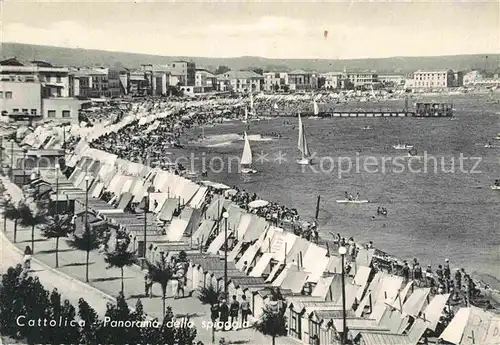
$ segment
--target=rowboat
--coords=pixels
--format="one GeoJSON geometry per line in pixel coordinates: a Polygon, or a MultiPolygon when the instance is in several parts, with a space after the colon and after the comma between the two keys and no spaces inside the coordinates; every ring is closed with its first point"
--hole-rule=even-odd
{"type": "Polygon", "coordinates": [[[342,204],[365,204],[370,202],[367,200],[352,200],[344,199],[342,200],[336,200],[337,203],[342,204]]]}
{"type": "Polygon", "coordinates": [[[396,144],[398,145],[393,145],[393,148],[397,150],[404,150],[411,149],[415,146],[407,144],[396,144]]]}

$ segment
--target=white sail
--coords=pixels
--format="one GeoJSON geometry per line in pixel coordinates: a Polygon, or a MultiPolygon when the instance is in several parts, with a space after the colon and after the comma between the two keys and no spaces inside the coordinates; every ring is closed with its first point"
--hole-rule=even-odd
{"type": "Polygon", "coordinates": [[[317,103],[315,99],[313,103],[314,109],[314,116],[317,116],[319,113],[319,108],[317,103]]]}
{"type": "Polygon", "coordinates": [[[303,152],[302,151],[303,142],[302,144],[303,138],[303,127],[301,117],[299,112],[298,117],[298,122],[299,120],[298,127],[299,130],[298,135],[298,142],[297,146],[299,150],[299,151],[303,152]]]}
{"type": "Polygon", "coordinates": [[[244,138],[245,141],[243,151],[240,164],[243,165],[251,165],[253,160],[252,156],[252,152],[250,146],[250,144],[246,133],[245,131],[244,138]]]}
{"type": "Polygon", "coordinates": [[[298,148],[299,150],[302,154],[302,159],[306,158],[310,156],[310,152],[308,146],[306,137],[303,123],[302,122],[300,114],[299,115],[299,127],[298,144],[298,148]]]}
{"type": "Polygon", "coordinates": [[[310,157],[310,152],[308,146],[306,137],[304,127],[302,124],[302,135],[303,137],[302,142],[303,144],[301,152],[302,152],[303,158],[307,158],[310,157]]]}
{"type": "Polygon", "coordinates": [[[278,108],[278,106],[276,102],[274,104],[274,109],[277,110],[278,108]]]}

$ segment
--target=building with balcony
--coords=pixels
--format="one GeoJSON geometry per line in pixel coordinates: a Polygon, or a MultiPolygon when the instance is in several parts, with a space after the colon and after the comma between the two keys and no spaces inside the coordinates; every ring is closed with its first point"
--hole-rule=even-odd
{"type": "Polygon", "coordinates": [[[351,72],[347,73],[347,78],[350,84],[356,88],[370,87],[379,82],[378,75],[374,73],[370,72],[351,72]]]}
{"type": "Polygon", "coordinates": [[[78,123],[78,113],[81,104],[78,100],[68,97],[74,93],[73,75],[70,79],[69,68],[56,67],[47,62],[37,61],[26,63],[13,58],[5,60],[0,62],[0,108],[2,120],[17,123],[30,123],[40,121],[45,121],[71,123],[78,123]]]}
{"type": "Polygon", "coordinates": [[[322,85],[317,85],[319,86],[323,89],[328,90],[333,90],[342,88],[342,83],[346,78],[346,74],[339,72],[330,72],[326,73],[323,73],[319,75],[322,85]]]}
{"type": "Polygon", "coordinates": [[[378,75],[378,81],[384,85],[382,86],[391,87],[401,87],[405,86],[406,78],[404,74],[397,74],[385,73],[387,74],[382,74],[378,75]]]}
{"type": "Polygon", "coordinates": [[[70,97],[69,73],[69,69],[65,67],[56,67],[47,62],[42,61],[22,62],[15,58],[0,61],[0,81],[25,82],[37,82],[41,83],[43,97],[70,97]]]}
{"type": "Polygon", "coordinates": [[[203,93],[204,92],[208,92],[215,91],[217,88],[217,78],[214,74],[209,71],[205,69],[199,68],[196,69],[195,78],[195,91],[203,93]]]}
{"type": "Polygon", "coordinates": [[[244,71],[239,70],[235,71],[228,71],[224,73],[217,76],[218,87],[219,91],[229,91],[242,93],[243,92],[258,91],[262,91],[264,83],[264,78],[263,76],[252,71],[244,71]]]}
{"type": "Polygon", "coordinates": [[[470,71],[464,74],[463,81],[463,85],[473,85],[479,81],[483,80],[484,78],[483,74],[479,71],[475,70],[471,71],[470,71]]]}
{"type": "Polygon", "coordinates": [[[318,75],[313,72],[308,72],[303,70],[297,69],[299,70],[294,70],[288,73],[288,79],[290,90],[299,91],[307,91],[317,89],[318,85],[318,75]]]}
{"type": "Polygon", "coordinates": [[[263,72],[264,81],[263,90],[267,92],[271,92],[284,91],[289,87],[289,80],[287,72],[263,72]]]}
{"type": "Polygon", "coordinates": [[[455,73],[451,70],[424,71],[419,70],[413,74],[413,88],[443,88],[452,87],[456,86],[456,80],[455,73]]]}
{"type": "Polygon", "coordinates": [[[171,77],[170,81],[170,85],[175,86],[195,86],[196,74],[196,68],[195,63],[186,61],[175,61],[170,64],[166,66],[168,68],[168,72],[170,72],[171,77]]]}
{"type": "Polygon", "coordinates": [[[43,83],[36,82],[2,81],[0,84],[0,109],[2,117],[8,118],[8,122],[25,122],[30,123],[44,121],[49,121],[59,123],[65,123],[78,124],[78,112],[82,103],[74,98],[66,97],[43,97],[43,83]]]}

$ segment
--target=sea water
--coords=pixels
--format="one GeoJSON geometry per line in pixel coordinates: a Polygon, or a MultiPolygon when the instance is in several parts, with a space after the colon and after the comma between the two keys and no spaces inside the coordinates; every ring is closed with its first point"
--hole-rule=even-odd
{"type": "MultiPolygon", "coordinates": [[[[430,264],[435,268],[447,258],[453,267],[462,267],[471,272],[476,271],[500,278],[500,192],[489,188],[495,179],[500,179],[500,149],[488,149],[476,144],[491,141],[500,131],[499,105],[488,103],[489,96],[474,96],[468,95],[441,97],[433,95],[432,100],[453,102],[457,119],[451,122],[449,118],[336,118],[317,120],[303,119],[310,149],[324,160],[337,162],[342,158],[372,160],[380,164],[381,160],[401,155],[401,151],[394,150],[392,146],[402,141],[414,145],[420,155],[424,153],[443,159],[445,168],[436,172],[431,168],[426,173],[396,172],[389,170],[372,173],[362,168],[357,171],[353,169],[339,176],[338,169],[330,169],[325,163],[321,172],[298,166],[297,135],[296,119],[290,118],[251,123],[249,129],[243,122],[207,129],[205,133],[237,139],[234,135],[246,131],[250,135],[264,135],[268,133],[280,133],[284,140],[251,142],[257,174],[250,176],[238,173],[237,163],[232,162],[230,171],[226,168],[216,173],[208,169],[208,179],[234,185],[258,194],[261,198],[297,208],[304,219],[314,217],[317,196],[321,195],[319,220],[321,237],[327,237],[339,233],[347,238],[352,236],[358,244],[373,240],[375,247],[404,259],[418,258],[425,265],[430,264]],[[345,190],[354,195],[359,192],[362,199],[370,199],[370,204],[356,205],[337,204],[336,199],[343,199],[345,190]],[[471,173],[472,161],[464,162],[464,172],[459,171],[459,156],[480,158],[479,173],[471,173]],[[388,216],[372,219],[379,205],[388,209],[388,216]],[[451,158],[455,159],[456,172],[450,172],[451,158]],[[363,126],[373,127],[371,131],[362,131],[363,126]]],[[[243,141],[231,140],[230,144],[221,147],[203,148],[189,147],[188,152],[209,157],[241,157],[243,141]]],[[[351,104],[355,108],[377,109],[387,107],[402,109],[405,101],[351,104]]],[[[416,168],[423,167],[414,162],[416,168]]],[[[187,153],[179,150],[178,155],[187,153]]]]}

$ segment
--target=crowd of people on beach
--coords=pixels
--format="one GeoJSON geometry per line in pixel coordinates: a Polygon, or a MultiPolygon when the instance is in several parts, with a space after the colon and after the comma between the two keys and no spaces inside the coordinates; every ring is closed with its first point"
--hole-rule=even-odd
{"type": "MultiPolygon", "coordinates": [[[[116,154],[121,158],[137,162],[138,158],[142,161],[152,157],[160,159],[164,156],[167,148],[172,146],[175,142],[179,142],[185,130],[195,124],[214,122],[214,119],[222,119],[229,110],[236,108],[242,110],[237,100],[232,99],[219,102],[211,100],[191,108],[187,102],[177,104],[169,107],[165,104],[151,102],[140,105],[145,112],[173,110],[171,116],[159,120],[159,126],[145,134],[150,125],[144,125],[140,126],[135,123],[123,129],[117,133],[112,133],[98,139],[92,143],[92,147],[116,154]]],[[[448,259],[433,270],[429,264],[424,271],[416,258],[411,263],[396,259],[377,251],[375,257],[375,268],[402,276],[407,281],[413,280],[418,286],[429,287],[435,293],[451,293],[453,302],[460,303],[465,301],[469,302],[479,294],[480,290],[468,273],[462,268],[451,271],[448,259]]],[[[283,227],[308,240],[319,243],[318,225],[316,221],[306,222],[301,219],[296,209],[272,202],[262,207],[254,208],[248,206],[251,202],[260,199],[257,195],[233,186],[234,193],[227,195],[233,202],[247,211],[263,217],[276,226],[283,227]]],[[[373,248],[372,242],[362,245],[355,243],[352,237],[347,240],[338,234],[333,240],[334,244],[347,247],[349,254],[353,259],[360,247],[373,248]]],[[[378,207],[377,215],[387,215],[387,209],[378,207]]],[[[211,189],[209,195],[222,194],[223,191],[211,189]]],[[[172,166],[160,164],[156,166],[171,170],[172,166]]],[[[277,101],[273,100],[264,104],[273,106],[277,101]]],[[[345,268],[349,268],[352,262],[348,261],[345,268]]],[[[310,99],[301,102],[310,103],[310,99]]],[[[258,98],[254,104],[259,104],[258,98]]],[[[179,168],[173,167],[174,171],[179,168]]]]}

